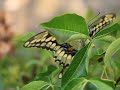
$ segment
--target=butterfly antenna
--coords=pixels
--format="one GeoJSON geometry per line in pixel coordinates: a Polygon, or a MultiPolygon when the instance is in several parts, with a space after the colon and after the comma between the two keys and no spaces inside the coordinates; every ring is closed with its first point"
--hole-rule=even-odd
{"type": "Polygon", "coordinates": [[[98,12],[98,14],[91,19],[89,20],[88,24],[90,27],[89,23],[93,20],[98,16],[100,15],[100,12],[98,12]]]}

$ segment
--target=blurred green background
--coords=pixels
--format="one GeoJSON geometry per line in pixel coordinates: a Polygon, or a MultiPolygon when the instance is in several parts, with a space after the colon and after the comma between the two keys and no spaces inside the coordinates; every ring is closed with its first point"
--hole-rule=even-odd
{"type": "MultiPolygon", "coordinates": [[[[19,37],[27,33],[28,32],[39,32],[43,31],[43,29],[37,26],[41,23],[48,21],[57,15],[61,15],[67,13],[75,13],[80,15],[84,17],[87,23],[89,21],[99,13],[102,15],[106,13],[112,12],[117,14],[117,20],[119,23],[119,13],[120,5],[119,0],[0,0],[0,90],[18,90],[16,89],[31,81],[35,78],[35,76],[41,72],[45,71],[49,65],[56,65],[51,55],[51,52],[47,52],[46,50],[38,49],[33,48],[29,49],[24,48],[23,45],[24,42],[18,40],[19,37]]],[[[95,71],[97,75],[99,72],[94,70],[94,73],[95,71]]]]}

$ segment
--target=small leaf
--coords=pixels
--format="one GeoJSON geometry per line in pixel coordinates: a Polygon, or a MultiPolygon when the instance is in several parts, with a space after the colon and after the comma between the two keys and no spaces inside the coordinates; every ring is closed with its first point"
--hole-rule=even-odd
{"type": "Polygon", "coordinates": [[[120,85],[117,85],[115,89],[116,90],[120,90],[120,85]]]}
{"type": "Polygon", "coordinates": [[[115,24],[110,27],[106,28],[106,29],[99,32],[93,37],[95,38],[100,38],[109,34],[115,31],[120,31],[120,25],[117,23],[115,24]]]}
{"type": "Polygon", "coordinates": [[[70,80],[74,78],[80,77],[84,77],[87,76],[87,69],[88,63],[87,52],[89,45],[90,44],[87,45],[80,50],[75,56],[72,61],[68,69],[65,73],[62,79],[62,86],[65,86],[68,82],[70,80]]]}
{"type": "Polygon", "coordinates": [[[113,78],[114,79],[116,80],[120,75],[120,38],[118,39],[111,43],[111,44],[108,48],[105,55],[104,60],[105,68],[106,66],[109,70],[111,74],[112,72],[113,78]]]}
{"type": "Polygon", "coordinates": [[[88,80],[84,78],[80,78],[78,79],[74,79],[69,82],[66,86],[64,90],[114,90],[115,86],[113,81],[104,80],[98,79],[92,79],[88,80]]]}
{"type": "Polygon", "coordinates": [[[49,80],[51,75],[57,68],[54,66],[50,65],[49,67],[48,65],[48,70],[46,72],[42,73],[41,73],[38,75],[37,76],[35,80],[37,80],[48,81],[49,80]]]}
{"type": "MultiPolygon", "coordinates": [[[[101,52],[101,54],[105,52],[107,51],[105,50],[107,50],[109,45],[115,40],[117,40],[115,38],[109,35],[99,38],[94,38],[93,41],[95,48],[100,55],[101,52]]],[[[93,54],[92,52],[91,54],[93,54]]]]}
{"type": "Polygon", "coordinates": [[[113,81],[108,80],[94,79],[90,79],[90,82],[94,84],[92,85],[95,85],[97,89],[98,90],[114,90],[115,89],[115,85],[113,81]]]}
{"type": "Polygon", "coordinates": [[[35,81],[31,82],[23,87],[21,90],[40,90],[45,87],[50,85],[49,84],[49,83],[42,81],[35,81]]]}
{"type": "Polygon", "coordinates": [[[78,79],[74,79],[70,81],[69,82],[66,86],[64,90],[82,90],[83,86],[83,85],[86,81],[88,79],[82,78],[78,79]],[[80,89],[74,89],[79,86],[79,88],[82,88],[80,89]]]}
{"type": "Polygon", "coordinates": [[[88,35],[88,31],[86,23],[83,17],[80,16],[75,14],[67,14],[53,18],[51,21],[44,23],[42,23],[41,26],[47,30],[54,36],[55,36],[58,41],[59,42],[61,43],[72,40],[72,39],[76,39],[77,37],[77,39],[82,37],[84,38],[86,37],[87,39],[88,35]]]}

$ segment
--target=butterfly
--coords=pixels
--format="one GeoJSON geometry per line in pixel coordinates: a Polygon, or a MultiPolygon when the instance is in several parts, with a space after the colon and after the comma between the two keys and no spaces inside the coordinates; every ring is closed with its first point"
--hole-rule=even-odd
{"type": "MultiPolygon", "coordinates": [[[[64,72],[65,68],[69,67],[70,64],[75,55],[78,51],[79,50],[74,49],[72,45],[71,47],[71,45],[67,43],[59,44],[54,36],[52,36],[48,31],[44,31],[42,32],[37,34],[29,39],[25,42],[24,47],[27,48],[35,47],[45,49],[53,52],[54,53],[54,57],[53,55],[55,62],[59,63],[59,66],[60,64],[63,68],[60,73],[59,76],[59,78],[61,78],[64,72]]],[[[109,14],[106,14],[100,17],[96,20],[90,25],[88,26],[89,30],[89,36],[91,37],[95,35],[97,33],[102,29],[107,26],[111,24],[116,17],[116,14],[112,13],[107,13],[109,14]]]]}

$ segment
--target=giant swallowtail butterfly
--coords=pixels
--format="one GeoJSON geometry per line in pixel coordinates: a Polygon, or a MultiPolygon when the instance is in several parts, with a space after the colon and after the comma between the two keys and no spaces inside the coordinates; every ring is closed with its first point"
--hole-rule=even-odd
{"type": "MultiPolygon", "coordinates": [[[[61,44],[58,43],[55,37],[51,35],[48,31],[44,31],[44,32],[39,33],[32,37],[28,40],[25,42],[24,47],[27,48],[35,47],[44,49],[52,51],[54,54],[54,58],[56,63],[57,61],[63,68],[59,76],[59,78],[61,78],[63,73],[64,73],[64,69],[69,66],[70,63],[73,57],[74,57],[78,50],[74,49],[71,45],[67,43],[61,44]]],[[[116,15],[113,13],[108,13],[110,14],[106,14],[102,16],[96,20],[89,26],[88,25],[89,29],[89,33],[90,37],[94,36],[97,33],[102,29],[108,25],[115,19],[116,15]]]]}

